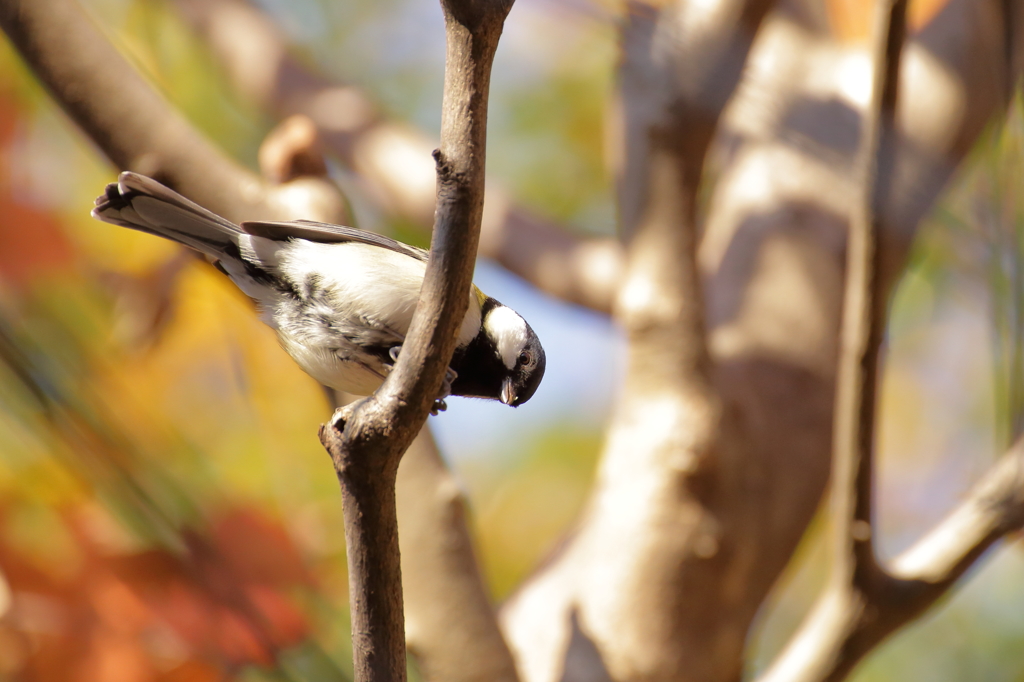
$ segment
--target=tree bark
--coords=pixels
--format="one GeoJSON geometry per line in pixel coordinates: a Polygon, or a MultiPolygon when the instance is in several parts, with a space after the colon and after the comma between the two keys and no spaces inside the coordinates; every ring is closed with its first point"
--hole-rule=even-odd
{"type": "MultiPolygon", "coordinates": [[[[700,576],[676,574],[689,628],[741,650],[755,612],[787,563],[816,509],[828,479],[847,220],[858,192],[853,167],[865,101],[842,87],[853,65],[864,64],[860,47],[837,44],[815,5],[786,1],[766,19],[752,48],[740,86],[723,115],[711,153],[715,184],[707,203],[699,259],[703,277],[714,388],[733,427],[725,431],[731,445],[719,451],[721,509],[730,510],[707,524],[720,533],[714,544],[721,566],[700,576]]],[[[1007,101],[1006,79],[990,77],[1008,71],[999,4],[988,0],[953,0],[915,34],[906,47],[907,70],[902,77],[892,187],[879,214],[883,222],[881,274],[885,299],[903,268],[917,224],[989,120],[1007,101]]],[[[584,615],[591,602],[605,607],[619,590],[585,576],[612,577],[603,569],[608,547],[630,547],[642,527],[635,502],[616,518],[609,498],[592,497],[579,531],[505,604],[500,617],[525,679],[534,682],[575,679],[602,680],[607,646],[584,615]],[[608,531],[589,530],[598,509],[606,509],[608,531]]],[[[622,455],[623,466],[597,485],[626,490],[645,464],[640,454],[622,455]]],[[[733,680],[737,675],[737,656],[683,673],[702,680],[733,680]]],[[[707,659],[710,646],[693,648],[691,663],[707,659]]],[[[603,458],[628,444],[609,441],[603,458]]],[[[1019,51],[1013,50],[1012,68],[1019,73],[1019,51]]],[[[658,613],[674,607],[667,598],[658,613]]]]}
{"type": "Polygon", "coordinates": [[[352,612],[353,662],[357,682],[401,681],[406,679],[401,575],[394,487],[400,459],[423,425],[439,391],[455,348],[457,331],[467,309],[483,208],[487,102],[491,66],[501,30],[511,4],[473,0],[442,0],[446,23],[447,48],[440,148],[434,152],[438,177],[434,235],[419,301],[403,346],[392,372],[373,395],[338,410],[330,425],[321,426],[321,440],[332,458],[342,490],[352,612]]]}

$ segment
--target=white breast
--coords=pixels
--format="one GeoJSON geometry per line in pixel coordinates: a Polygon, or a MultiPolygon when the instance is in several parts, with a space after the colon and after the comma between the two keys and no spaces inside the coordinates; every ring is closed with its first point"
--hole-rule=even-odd
{"type": "MultiPolygon", "coordinates": [[[[418,299],[426,264],[412,257],[380,247],[354,242],[323,244],[300,240],[284,243],[253,237],[242,248],[261,262],[272,266],[280,278],[291,283],[300,295],[315,287],[329,293],[324,299],[333,311],[336,324],[316,323],[319,318],[328,319],[331,315],[312,315],[299,328],[283,314],[289,304],[285,294],[276,293],[273,301],[264,300],[265,320],[278,331],[284,347],[306,372],[325,385],[357,394],[369,394],[379,385],[386,368],[377,361],[361,363],[343,360],[335,349],[345,346],[339,338],[339,329],[388,332],[388,343],[400,343],[407,334],[418,299]]],[[[468,312],[460,328],[458,345],[465,345],[475,337],[480,327],[480,305],[471,292],[468,312]]]]}

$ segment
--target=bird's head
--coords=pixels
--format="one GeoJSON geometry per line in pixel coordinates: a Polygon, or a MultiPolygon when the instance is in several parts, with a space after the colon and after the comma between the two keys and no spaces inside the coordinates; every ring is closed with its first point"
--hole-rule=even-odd
{"type": "Polygon", "coordinates": [[[546,364],[545,353],[535,332],[521,316],[510,308],[496,302],[494,306],[485,306],[482,322],[482,329],[489,345],[494,349],[501,366],[501,383],[497,398],[506,405],[516,407],[528,401],[535,393],[544,375],[546,364]]]}

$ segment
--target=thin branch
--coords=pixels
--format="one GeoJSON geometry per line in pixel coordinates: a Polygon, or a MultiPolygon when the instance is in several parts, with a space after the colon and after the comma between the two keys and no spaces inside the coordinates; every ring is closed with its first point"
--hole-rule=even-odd
{"type": "Polygon", "coordinates": [[[441,0],[446,22],[447,49],[440,149],[435,151],[438,179],[434,235],[419,304],[394,370],[375,394],[341,410],[331,425],[321,426],[320,437],[333,460],[342,490],[349,572],[355,674],[358,681],[405,680],[404,620],[395,497],[396,474],[401,457],[421,428],[439,390],[454,350],[457,329],[466,312],[483,209],[487,102],[491,67],[504,20],[512,3],[481,0],[441,0]]]}
{"type": "Polygon", "coordinates": [[[1011,448],[973,487],[963,502],[924,537],[897,557],[891,564],[891,573],[903,580],[927,583],[928,587],[921,595],[922,601],[933,602],[947,590],[994,543],[1008,533],[1020,530],[1024,525],[1024,437],[1017,440],[1011,448]]]}
{"type": "Polygon", "coordinates": [[[827,589],[785,651],[758,682],[813,682],[844,679],[863,656],[888,636],[913,620],[949,591],[990,547],[1009,533],[1024,530],[1024,438],[1020,438],[968,493],[965,500],[929,533],[893,561],[886,589],[864,592],[864,601],[856,613],[851,614],[848,595],[834,589],[827,589]]]}
{"type": "MultiPolygon", "coordinates": [[[[289,206],[255,175],[236,164],[209,143],[150,86],[110,44],[73,0],[3,0],[0,4],[0,25],[33,71],[67,113],[119,168],[134,170],[156,178],[231,220],[283,218],[295,217],[289,206]]],[[[342,205],[335,189],[322,181],[308,185],[325,206],[341,209],[342,205]]],[[[329,207],[320,218],[331,219],[336,213],[329,207]]]]}
{"type": "Polygon", "coordinates": [[[881,212],[892,180],[892,156],[900,55],[905,35],[906,0],[886,0],[879,5],[875,36],[873,96],[864,118],[860,160],[862,197],[850,221],[847,266],[835,413],[832,479],[832,565],[829,583],[812,612],[765,679],[809,682],[844,679],[870,647],[864,634],[880,627],[882,610],[892,614],[905,586],[878,566],[874,551],[872,513],[873,466],[879,356],[884,332],[886,303],[879,244],[882,232],[881,212]]]}
{"type": "Polygon", "coordinates": [[[861,178],[864,194],[852,217],[849,229],[847,271],[837,388],[832,482],[833,546],[833,578],[859,587],[861,582],[880,579],[874,553],[872,514],[872,477],[880,350],[884,333],[887,304],[883,279],[880,274],[882,220],[880,210],[885,201],[892,178],[892,157],[900,54],[905,34],[906,0],[883,0],[878,19],[873,98],[866,113],[861,146],[861,178]]]}
{"type": "MultiPolygon", "coordinates": [[[[281,117],[302,114],[315,123],[325,147],[348,167],[354,170],[366,187],[366,196],[386,213],[397,214],[426,229],[433,219],[434,193],[421,190],[431,184],[429,165],[394,163],[392,159],[424,158],[432,143],[423,134],[383,118],[368,93],[355,86],[329,79],[311,70],[292,55],[286,39],[266,15],[247,0],[174,0],[187,21],[202,35],[224,67],[230,82],[244,95],[281,117]]],[[[495,182],[488,191],[488,213],[483,223],[479,252],[553,296],[603,312],[609,312],[622,274],[624,255],[620,245],[613,239],[585,238],[512,202],[495,182]]]]}

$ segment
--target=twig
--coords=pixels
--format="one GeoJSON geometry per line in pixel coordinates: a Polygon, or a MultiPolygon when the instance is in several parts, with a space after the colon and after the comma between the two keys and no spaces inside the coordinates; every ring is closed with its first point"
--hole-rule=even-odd
{"type": "Polygon", "coordinates": [[[441,0],[446,20],[447,51],[440,148],[434,154],[438,170],[437,208],[430,257],[417,310],[394,370],[375,394],[345,409],[332,425],[321,427],[320,436],[333,461],[342,490],[348,558],[355,675],[358,682],[405,681],[405,651],[401,577],[394,491],[396,474],[402,455],[423,425],[440,387],[455,347],[456,331],[466,311],[483,208],[487,102],[491,66],[503,23],[512,3],[481,0],[441,0]]]}
{"type": "Polygon", "coordinates": [[[886,303],[880,265],[881,210],[892,179],[892,155],[900,54],[905,34],[906,0],[882,0],[877,14],[873,97],[865,114],[860,157],[862,196],[851,217],[848,240],[848,254],[834,425],[832,480],[832,563],[830,581],[814,610],[766,678],[770,680],[838,680],[845,677],[864,653],[862,633],[880,622],[880,601],[889,611],[904,587],[876,562],[873,539],[872,496],[877,383],[880,348],[884,332],[886,303]]]}

